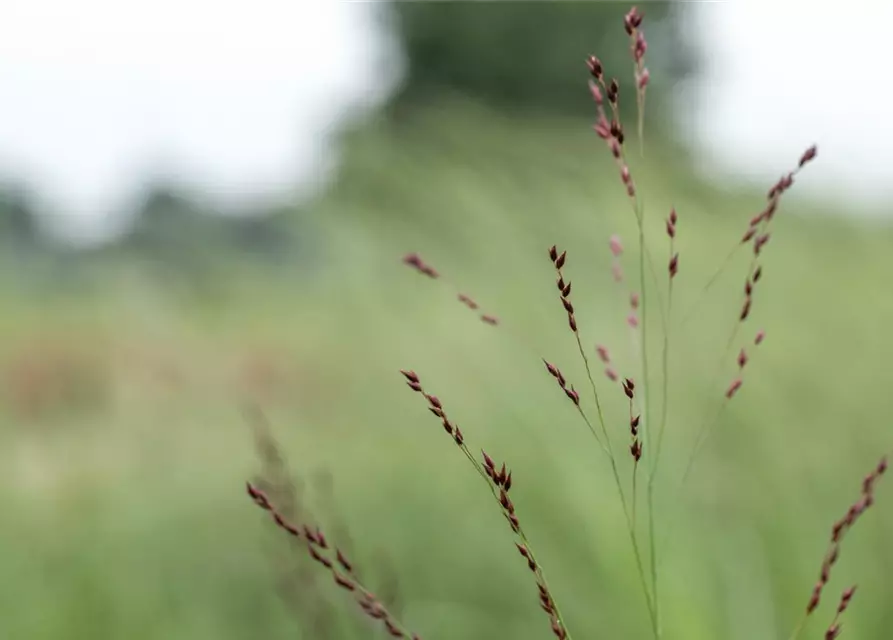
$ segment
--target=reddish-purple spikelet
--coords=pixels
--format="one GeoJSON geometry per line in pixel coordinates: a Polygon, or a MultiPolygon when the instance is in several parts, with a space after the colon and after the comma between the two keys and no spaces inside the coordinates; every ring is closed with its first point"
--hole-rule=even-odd
{"type": "Polygon", "coordinates": [[[470,309],[472,310],[476,310],[480,307],[473,299],[462,293],[458,293],[458,300],[470,309]]]}
{"type": "Polygon", "coordinates": [[[574,312],[574,308],[569,298],[571,291],[571,283],[564,280],[562,270],[567,258],[567,252],[563,251],[561,254],[557,254],[557,249],[554,244],[548,251],[557,275],[557,287],[559,291],[559,298],[567,314],[568,325],[571,331],[576,334],[579,342],[578,328],[574,312]]]}
{"type": "Polygon", "coordinates": [[[622,383],[622,388],[629,401],[629,420],[631,440],[629,448],[630,453],[633,458],[634,463],[638,463],[642,456],[643,450],[643,446],[641,441],[638,437],[638,431],[640,420],[640,416],[634,413],[634,401],[635,382],[630,378],[625,378],[622,383]]]}
{"type": "Polygon", "coordinates": [[[565,388],[564,390],[568,398],[578,407],[580,403],[579,397],[579,393],[571,385],[570,389],[565,388]]]}
{"type": "Polygon", "coordinates": [[[594,102],[598,105],[603,105],[603,96],[601,90],[598,85],[594,82],[590,81],[589,86],[594,102]]]}
{"type": "MultiPolygon", "coordinates": [[[[611,138],[610,126],[605,118],[601,117],[593,127],[599,137],[605,140],[610,140],[611,138]]],[[[602,107],[601,103],[598,103],[600,110],[602,107]]]]}
{"type": "Polygon", "coordinates": [[[843,591],[838,607],[837,612],[839,614],[843,613],[847,608],[854,594],[857,587],[856,585],[852,585],[843,591]]]}
{"type": "Polygon", "coordinates": [[[616,234],[611,236],[609,244],[610,250],[614,257],[619,257],[622,255],[623,249],[622,243],[620,237],[616,234]]]}
{"type": "Polygon", "coordinates": [[[679,253],[674,251],[676,232],[676,226],[678,219],[678,215],[674,207],[671,210],[665,221],[666,232],[670,240],[670,252],[671,256],[668,265],[668,270],[670,281],[678,274],[679,253]]]}
{"type": "Polygon", "coordinates": [[[622,383],[622,387],[625,394],[631,401],[634,397],[634,390],[635,388],[633,380],[629,378],[625,378],[622,383]]]}
{"type": "MultiPolygon", "coordinates": [[[[604,108],[602,95],[606,96],[614,115],[618,114],[619,96],[619,83],[615,77],[607,86],[600,72],[596,79],[598,92],[593,92],[597,115],[596,123],[593,127],[598,136],[605,141],[612,156],[614,158],[620,174],[622,184],[631,200],[635,200],[637,192],[634,179],[628,166],[624,159],[622,149],[625,137],[622,125],[616,117],[609,120],[604,108]]],[[[640,100],[644,94],[645,88],[649,80],[649,75],[639,59],[636,66],[636,78],[637,94],[640,100]]],[[[634,42],[634,50],[644,55],[647,44],[643,37],[634,42]]],[[[612,243],[612,251],[618,256],[616,248],[612,243]]]]}
{"type": "Polygon", "coordinates": [[[431,278],[435,279],[439,277],[439,273],[422,259],[419,254],[413,252],[404,256],[403,263],[409,266],[418,272],[431,278]]]}
{"type": "MultiPolygon", "coordinates": [[[[612,105],[616,105],[618,103],[619,95],[619,83],[616,78],[612,78],[610,83],[607,88],[607,96],[609,101],[612,105]]],[[[614,124],[616,127],[616,123],[611,123],[614,124]]]]}
{"type": "Polygon", "coordinates": [[[817,145],[813,145],[804,152],[797,166],[801,168],[814,159],[817,155],[817,145]]]}
{"type": "Polygon", "coordinates": [[[639,31],[636,35],[634,47],[634,58],[637,63],[642,61],[647,50],[647,43],[642,33],[639,31]]]}
{"type": "Polygon", "coordinates": [[[743,323],[749,315],[751,309],[752,303],[752,296],[747,296],[740,312],[739,319],[743,323]]]}
{"type": "Polygon", "coordinates": [[[764,245],[767,244],[770,238],[770,234],[768,233],[757,236],[754,242],[754,254],[759,255],[764,245]]]}
{"type": "Polygon", "coordinates": [[[547,370],[556,380],[560,389],[564,392],[566,396],[578,409],[580,405],[579,394],[572,385],[568,386],[566,381],[563,375],[556,365],[550,363],[544,359],[543,361],[547,370]]]}
{"type": "Polygon", "coordinates": [[[729,386],[726,391],[725,395],[727,399],[731,399],[739,390],[743,384],[743,380],[740,378],[736,378],[729,386]]]}
{"type": "Polygon", "coordinates": [[[612,266],[612,274],[615,281],[619,283],[623,281],[623,273],[622,266],[616,261],[612,266]]]}
{"type": "Polygon", "coordinates": [[[587,66],[593,78],[599,81],[603,81],[603,69],[601,61],[594,55],[590,55],[587,59],[587,66]]]}
{"type": "Polygon", "coordinates": [[[597,345],[596,348],[597,353],[601,361],[606,364],[610,364],[610,355],[608,350],[606,346],[601,345],[597,345]]]}
{"type": "Polygon", "coordinates": [[[649,82],[650,78],[650,72],[646,67],[638,76],[637,87],[640,90],[644,90],[647,86],[649,82]]]}

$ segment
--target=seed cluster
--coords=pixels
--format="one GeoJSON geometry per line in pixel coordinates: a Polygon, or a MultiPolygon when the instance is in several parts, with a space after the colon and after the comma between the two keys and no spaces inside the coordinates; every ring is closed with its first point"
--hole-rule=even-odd
{"type": "Polygon", "coordinates": [[[542,572],[532,551],[526,541],[512,501],[508,495],[512,485],[512,475],[503,462],[498,471],[494,461],[486,452],[482,451],[483,469],[497,495],[502,511],[512,530],[521,540],[514,542],[518,551],[535,577],[541,606],[550,618],[550,623],[553,633],[558,640],[563,640],[567,637],[567,633],[559,615],[554,601],[542,576],[542,572]]]}
{"type": "MultiPolygon", "coordinates": [[[[635,73],[635,78],[637,89],[640,93],[643,93],[650,79],[650,74],[647,68],[644,67],[644,57],[647,50],[647,43],[643,33],[640,28],[644,16],[638,11],[637,7],[632,7],[628,13],[624,16],[624,27],[627,34],[631,39],[631,46],[633,58],[636,66],[635,73]]],[[[639,96],[641,101],[643,96],[639,96]]]]}
{"type": "MultiPolygon", "coordinates": [[[[327,525],[330,536],[337,540],[343,554],[349,555],[354,539],[344,520],[340,516],[334,489],[334,479],[328,471],[319,470],[310,478],[303,478],[290,471],[282,450],[274,436],[272,428],[260,407],[248,402],[243,408],[243,415],[254,434],[257,455],[261,464],[252,482],[253,487],[262,491],[270,503],[275,504],[280,515],[294,527],[320,521],[310,503],[315,502],[327,515],[327,525]],[[312,502],[307,494],[312,491],[316,494],[312,502]]],[[[300,627],[302,637],[331,638],[341,627],[339,620],[343,615],[337,606],[326,594],[328,572],[319,571],[319,566],[304,550],[305,540],[289,536],[288,544],[273,544],[269,558],[280,598],[300,627]]],[[[400,618],[404,604],[400,593],[400,582],[389,557],[383,550],[378,550],[370,560],[376,565],[370,568],[377,581],[369,587],[376,587],[379,599],[395,617],[400,618]]],[[[377,625],[376,620],[370,620],[362,610],[356,610],[367,621],[377,625]]]]}
{"type": "MultiPolygon", "coordinates": [[[[610,237],[609,246],[612,256],[612,273],[615,281],[619,284],[623,283],[624,279],[624,274],[621,261],[621,257],[623,253],[623,246],[620,238],[616,233],[610,237]]],[[[630,292],[629,301],[630,311],[626,319],[626,321],[630,328],[635,329],[639,326],[638,316],[639,298],[639,294],[635,292],[630,292]]]]}
{"type": "Polygon", "coordinates": [[[611,153],[617,164],[622,182],[630,198],[636,198],[636,187],[629,168],[623,157],[623,145],[625,138],[623,127],[619,119],[619,83],[616,78],[612,79],[608,85],[605,81],[602,64],[596,56],[590,56],[586,62],[594,81],[590,81],[590,90],[597,108],[597,121],[594,127],[596,134],[605,141],[611,153]],[[609,121],[604,106],[605,95],[612,111],[612,116],[609,121]]]}
{"type": "Polygon", "coordinates": [[[549,250],[549,255],[558,276],[556,283],[560,296],[560,300],[567,314],[569,327],[575,334],[577,331],[577,325],[574,313],[574,308],[569,298],[571,292],[572,286],[570,281],[565,282],[562,271],[562,269],[565,264],[568,252],[564,251],[559,254],[556,246],[552,245],[549,250]]]}
{"type": "MultiPolygon", "coordinates": [[[[840,551],[840,547],[845,536],[861,516],[874,503],[874,492],[876,483],[887,470],[887,460],[885,456],[878,463],[872,471],[864,477],[859,499],[849,507],[846,514],[833,524],[829,544],[821,566],[819,579],[814,587],[806,608],[806,616],[811,615],[819,605],[822,593],[830,578],[831,570],[838,560],[840,551]]],[[[855,590],[854,586],[844,591],[838,606],[837,613],[826,633],[826,639],[830,640],[837,637],[840,631],[839,617],[848,606],[855,590]]]]}
{"type": "MultiPolygon", "coordinates": [[[[612,78],[610,84],[606,82],[603,66],[598,57],[592,55],[587,58],[587,66],[591,76],[590,91],[597,108],[597,122],[594,128],[598,136],[604,140],[617,164],[622,182],[629,197],[635,201],[636,195],[636,187],[628,165],[624,159],[623,148],[625,137],[622,124],[619,117],[619,83],[616,78],[612,78]],[[605,97],[611,109],[611,119],[609,120],[604,108],[605,97]]],[[[631,42],[631,51],[635,66],[636,99],[641,111],[644,104],[646,88],[650,80],[650,73],[644,65],[644,59],[648,46],[644,34],[640,28],[644,16],[634,7],[624,16],[624,27],[631,42]]]]}
{"type": "Polygon", "coordinates": [[[358,605],[369,618],[381,621],[390,637],[421,640],[419,635],[408,633],[400,622],[395,618],[375,595],[365,588],[356,575],[352,564],[340,548],[332,548],[321,530],[304,524],[300,528],[288,522],[272,503],[264,492],[251,483],[246,483],[247,493],[257,506],[269,513],[278,527],[294,537],[302,539],[306,542],[309,555],[316,562],[330,571],[334,582],[343,589],[354,594],[358,605]]]}
{"type": "MultiPolygon", "coordinates": [[[[748,228],[741,240],[742,244],[753,243],[753,256],[744,287],[744,299],[738,315],[738,324],[743,324],[750,316],[753,304],[754,291],[763,274],[763,268],[759,261],[760,256],[770,237],[769,226],[777,211],[781,196],[793,185],[795,175],[817,156],[817,147],[813,144],[801,156],[796,169],[785,174],[772,186],[767,194],[767,205],[761,212],[750,219],[748,228]]],[[[737,358],[739,374],[726,389],[726,398],[731,399],[743,384],[741,374],[749,358],[743,347],[737,358]]],[[[754,345],[759,345],[765,336],[764,331],[759,331],[754,340],[754,345]]]]}
{"type": "Polygon", "coordinates": [[[612,263],[612,271],[615,281],[619,283],[622,282],[624,277],[622,267],[620,262],[620,258],[623,252],[623,248],[620,237],[616,234],[611,236],[609,243],[610,250],[613,256],[612,263]]]}
{"type": "Polygon", "coordinates": [[[750,313],[754,286],[760,279],[762,272],[762,267],[758,264],[758,259],[770,238],[769,226],[776,213],[781,198],[793,184],[795,175],[817,156],[817,148],[814,144],[806,150],[801,156],[796,169],[785,174],[772,186],[767,194],[767,205],[760,213],[751,218],[748,227],[741,240],[742,244],[753,243],[753,261],[745,285],[745,298],[739,317],[741,322],[745,321],[750,313]]]}
{"type": "MultiPolygon", "coordinates": [[[[743,375],[745,367],[749,361],[749,357],[746,350],[742,347],[737,357],[738,375],[732,381],[727,388],[725,393],[725,397],[730,400],[739,391],[743,384],[743,375]]],[[[761,330],[754,336],[753,344],[755,347],[761,344],[765,337],[765,332],[761,330]]]]}
{"type": "Polygon", "coordinates": [[[635,383],[630,377],[623,380],[622,387],[624,392],[629,401],[629,419],[631,439],[630,452],[636,464],[641,459],[643,451],[643,446],[639,437],[639,429],[640,415],[634,413],[635,383]]]}
{"type": "Polygon", "coordinates": [[[413,370],[401,370],[400,372],[404,377],[408,386],[414,391],[424,396],[428,403],[430,412],[440,419],[443,427],[447,434],[451,436],[456,444],[470,457],[470,453],[464,443],[464,437],[460,428],[449,419],[438,397],[427,393],[423,389],[418,376],[413,370]]]}
{"type": "Polygon", "coordinates": [[[599,358],[605,366],[605,370],[604,371],[605,375],[610,381],[615,382],[618,380],[618,374],[611,364],[611,359],[609,350],[603,345],[596,345],[596,352],[599,358]]]}
{"type": "Polygon", "coordinates": [[[439,398],[424,391],[418,374],[411,370],[400,370],[410,388],[424,397],[432,414],[439,418],[444,429],[452,438],[478,472],[487,480],[489,486],[513,532],[519,538],[515,545],[527,562],[529,569],[535,573],[541,606],[549,616],[551,628],[556,638],[563,640],[567,639],[567,631],[549,590],[541,569],[537,563],[515,511],[515,506],[508,493],[512,487],[512,474],[503,462],[498,470],[496,464],[490,455],[482,451],[482,464],[473,456],[465,443],[464,437],[459,427],[449,419],[439,398]]]}
{"type": "Polygon", "coordinates": [[[562,373],[557,366],[545,360],[543,360],[547,370],[553,376],[562,390],[573,404],[579,408],[580,404],[580,399],[579,394],[571,384],[569,388],[567,382],[562,373]]]}
{"type": "Polygon", "coordinates": [[[841,629],[841,625],[839,619],[843,612],[847,609],[856,589],[856,584],[844,590],[841,596],[834,618],[825,633],[825,640],[833,640],[839,636],[841,629]]]}
{"type": "MultiPolygon", "coordinates": [[[[433,279],[442,279],[440,273],[429,264],[422,259],[417,253],[410,253],[404,256],[402,262],[419,273],[433,279]]],[[[457,296],[458,301],[464,306],[473,311],[477,312],[480,308],[477,302],[469,296],[460,292],[457,296]]],[[[480,316],[480,320],[486,324],[495,326],[499,324],[499,320],[496,316],[483,312],[480,316]]]]}
{"type": "Polygon", "coordinates": [[[435,279],[439,278],[439,274],[434,268],[428,264],[416,253],[410,253],[403,257],[403,263],[430,278],[435,279]]]}
{"type": "Polygon", "coordinates": [[[675,208],[672,208],[669,215],[666,220],[666,231],[670,241],[670,258],[668,266],[669,278],[672,280],[677,275],[678,269],[679,256],[675,249],[676,225],[678,220],[678,216],[675,208]]]}

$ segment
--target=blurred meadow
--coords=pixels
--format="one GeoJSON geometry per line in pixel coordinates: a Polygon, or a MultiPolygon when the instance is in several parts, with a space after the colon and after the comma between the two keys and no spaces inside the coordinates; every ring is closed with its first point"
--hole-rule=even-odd
{"type": "MultiPolygon", "coordinates": [[[[631,71],[620,4],[409,3],[389,5],[407,60],[407,77],[390,101],[340,133],[335,175],[314,198],[278,202],[249,216],[218,215],[206,200],[167,184],[148,191],[128,232],[102,244],[73,247],[46,234],[31,212],[28,191],[8,188],[0,201],[0,479],[0,639],[310,639],[384,637],[320,569],[283,598],[282,582],[293,567],[287,539],[244,495],[244,485],[261,467],[245,405],[262,407],[307,509],[332,537],[340,531],[373,589],[392,592],[407,626],[427,639],[551,638],[531,578],[497,509],[443,430],[404,384],[399,369],[415,369],[461,427],[473,453],[483,449],[513,469],[515,503],[575,638],[649,638],[649,623],[609,466],[540,361],[556,362],[588,403],[584,371],[555,290],[547,247],[566,248],[581,334],[592,361],[596,342],[609,345],[621,372],[639,376],[627,321],[629,288],[612,280],[609,237],[621,236],[628,282],[638,283],[637,225],[611,157],[594,131],[584,55],[596,52],[621,82],[630,149],[636,149],[631,71]],[[333,623],[307,624],[323,603],[294,615],[311,591],[331,605],[333,623]],[[416,250],[445,277],[428,281],[400,263],[416,250]],[[460,290],[502,321],[489,327],[455,301],[460,290]]],[[[728,405],[681,495],[677,483],[702,421],[714,415],[736,369],[733,351],[719,362],[737,318],[751,254],[741,249],[703,299],[704,286],[763,206],[773,179],[752,184],[703,177],[691,145],[668,117],[678,84],[698,70],[674,37],[677,8],[649,3],[645,10],[654,92],[647,105],[645,157],[632,154],[631,166],[646,207],[647,242],[661,276],[668,251],[663,219],[673,206],[679,214],[670,357],[670,416],[656,501],[661,545],[660,585],[665,638],[692,640],[785,639],[799,620],[819,571],[831,526],[859,495],[861,479],[890,448],[893,299],[886,288],[893,266],[890,218],[840,215],[838,200],[810,192],[809,166],[780,206],[751,316],[737,342],[765,329],[738,396],[728,405]]],[[[893,624],[893,497],[880,485],[876,504],[846,540],[823,604],[803,637],[822,638],[842,588],[860,585],[843,625],[845,638],[884,638],[893,624]]],[[[627,400],[598,376],[617,447],[627,443],[627,400]]],[[[770,159],[774,166],[794,167],[809,138],[770,159]]],[[[652,362],[659,362],[661,322],[654,312],[649,319],[652,362]]]]}

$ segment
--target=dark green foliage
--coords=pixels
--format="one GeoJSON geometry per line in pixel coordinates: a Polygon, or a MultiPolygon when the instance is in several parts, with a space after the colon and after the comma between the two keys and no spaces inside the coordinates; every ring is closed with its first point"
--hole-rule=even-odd
{"type": "MultiPolygon", "coordinates": [[[[392,2],[393,15],[408,61],[408,77],[395,101],[395,106],[402,107],[408,102],[430,98],[443,90],[455,91],[476,97],[502,108],[530,108],[572,113],[589,112],[590,106],[585,84],[586,70],[584,62],[587,55],[596,54],[603,60],[607,74],[617,76],[623,87],[631,76],[631,61],[622,19],[629,6],[621,3],[581,2],[392,2]]],[[[648,65],[655,83],[651,94],[659,101],[666,96],[668,87],[694,69],[693,53],[683,44],[680,29],[682,11],[671,3],[657,2],[644,5],[646,35],[649,42],[648,65]]],[[[624,109],[635,108],[635,100],[624,100],[624,109]]]]}
{"type": "Polygon", "coordinates": [[[262,264],[278,264],[288,258],[295,258],[297,250],[292,207],[280,207],[276,209],[248,210],[224,214],[195,196],[168,185],[157,185],[148,191],[137,211],[135,224],[123,239],[122,246],[124,250],[141,257],[166,270],[173,269],[178,275],[207,273],[226,261],[247,258],[262,264]]]}
{"type": "Polygon", "coordinates": [[[32,249],[38,243],[40,238],[32,203],[26,191],[20,188],[4,185],[0,190],[0,237],[6,249],[19,250],[32,249]]]}

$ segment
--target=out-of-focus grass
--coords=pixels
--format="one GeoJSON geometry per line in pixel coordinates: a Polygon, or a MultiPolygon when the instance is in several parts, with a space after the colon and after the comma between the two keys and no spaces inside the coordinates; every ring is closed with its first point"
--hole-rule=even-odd
{"type": "MultiPolygon", "coordinates": [[[[249,432],[240,419],[235,372],[246,357],[279,354],[281,385],[269,394],[268,410],[297,475],[308,477],[318,468],[330,469],[360,566],[387,547],[401,576],[408,625],[426,638],[549,638],[531,578],[515,553],[506,525],[462,457],[415,396],[403,387],[397,368],[415,368],[461,426],[473,450],[482,447],[514,468],[516,505],[576,638],[647,638],[647,621],[615,492],[604,460],[537,358],[554,360],[583,392],[585,378],[558,302],[545,249],[554,242],[567,249],[579,325],[590,349],[597,341],[610,345],[624,373],[636,373],[625,326],[626,295],[611,279],[607,239],[615,231],[625,237],[627,275],[635,278],[634,220],[605,151],[585,123],[530,119],[506,120],[468,106],[417,113],[398,127],[372,127],[350,139],[342,180],[312,213],[325,221],[326,260],[313,276],[264,280],[246,270],[228,282],[228,297],[211,308],[138,288],[126,278],[86,301],[7,299],[1,319],[0,350],[6,355],[50,335],[101,354],[110,394],[94,412],[21,418],[5,404],[0,452],[3,510],[0,552],[0,638],[295,638],[298,629],[276,596],[263,546],[284,542],[241,493],[256,465],[249,432]],[[505,323],[499,328],[485,326],[454,301],[450,286],[424,280],[398,264],[408,250],[417,250],[505,323]]],[[[783,638],[803,610],[831,525],[857,495],[861,477],[893,443],[891,381],[893,300],[886,291],[893,231],[838,220],[793,193],[781,206],[745,339],[764,326],[769,337],[750,363],[744,388],[723,418],[681,499],[674,484],[702,418],[713,411],[734,369],[716,364],[737,313],[748,256],[740,254],[689,326],[673,326],[671,412],[658,517],[681,511],[661,566],[667,638],[783,638]]],[[[677,321],[763,203],[763,193],[727,191],[697,183],[679,152],[662,145],[632,168],[645,198],[657,271],[667,258],[661,219],[673,203],[680,213],[677,321]]],[[[848,539],[826,600],[854,580],[861,586],[844,624],[853,638],[882,638],[890,626],[893,502],[881,486],[876,506],[848,539]]],[[[622,392],[603,386],[617,447],[627,441],[622,392]]],[[[831,614],[823,609],[810,631],[817,638],[831,614]]]]}

